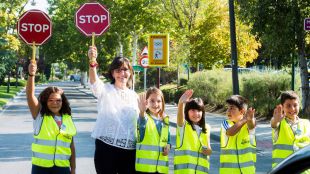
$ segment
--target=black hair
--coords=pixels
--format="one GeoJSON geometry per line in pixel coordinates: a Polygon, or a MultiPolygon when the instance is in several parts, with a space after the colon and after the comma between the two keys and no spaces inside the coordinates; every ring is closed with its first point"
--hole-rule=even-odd
{"type": "Polygon", "coordinates": [[[40,102],[41,106],[40,112],[41,116],[48,115],[53,115],[52,111],[49,110],[47,104],[49,97],[52,93],[57,93],[61,95],[62,103],[62,104],[61,108],[59,112],[61,115],[66,114],[70,115],[71,117],[71,108],[67,98],[66,97],[63,90],[57,87],[51,86],[53,87],[48,87],[43,90],[40,94],[38,98],[39,102],[40,102]]]}
{"type": "Polygon", "coordinates": [[[233,95],[227,99],[226,102],[228,104],[233,105],[237,107],[238,107],[239,110],[243,110],[241,109],[247,110],[248,104],[248,100],[243,97],[240,95],[233,95]]]}
{"type": "Polygon", "coordinates": [[[106,76],[111,82],[111,84],[114,84],[115,82],[115,80],[113,76],[113,71],[120,68],[125,65],[127,65],[127,66],[130,71],[130,76],[127,83],[127,87],[131,88],[130,87],[132,86],[133,72],[134,74],[133,69],[130,63],[129,59],[128,59],[124,57],[115,57],[110,65],[107,73],[106,76]]]}
{"type": "Polygon", "coordinates": [[[280,100],[282,105],[284,104],[286,100],[298,100],[299,102],[299,97],[296,92],[295,92],[291,90],[287,91],[285,91],[281,93],[280,98],[280,100]]]}
{"type": "Polygon", "coordinates": [[[197,110],[202,111],[202,117],[198,123],[198,127],[199,125],[202,129],[202,132],[205,133],[206,133],[205,112],[205,108],[203,102],[201,98],[195,98],[186,103],[184,111],[185,116],[185,120],[189,123],[191,124],[193,131],[194,129],[195,131],[193,122],[189,119],[189,115],[188,113],[190,109],[194,109],[197,110]]]}

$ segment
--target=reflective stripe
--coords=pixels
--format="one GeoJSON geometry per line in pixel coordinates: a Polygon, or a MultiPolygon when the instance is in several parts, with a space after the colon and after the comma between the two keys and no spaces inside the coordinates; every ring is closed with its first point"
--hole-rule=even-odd
{"type": "Polygon", "coordinates": [[[235,154],[242,155],[248,153],[256,153],[256,149],[250,147],[248,148],[236,150],[232,149],[221,149],[221,154],[226,155],[230,155],[235,154]]]}
{"type": "Polygon", "coordinates": [[[254,166],[254,162],[252,161],[248,161],[250,162],[238,163],[240,164],[236,163],[220,163],[220,168],[239,168],[240,165],[240,168],[249,167],[250,167],[254,166]]]}
{"type": "Polygon", "coordinates": [[[174,169],[176,170],[189,169],[197,170],[208,173],[208,168],[202,166],[189,163],[184,163],[186,164],[180,164],[174,165],[174,169]]]}
{"type": "Polygon", "coordinates": [[[285,158],[272,158],[272,163],[278,163],[282,162],[285,158]]]}
{"type": "Polygon", "coordinates": [[[195,157],[198,157],[198,154],[205,156],[205,155],[199,152],[199,153],[195,151],[187,150],[176,150],[174,155],[177,156],[182,156],[187,155],[195,157]]]}
{"type": "Polygon", "coordinates": [[[33,157],[39,158],[47,160],[55,160],[53,159],[58,160],[68,160],[70,159],[70,155],[67,155],[55,154],[55,159],[53,154],[47,154],[36,152],[32,152],[33,157]]]}
{"type": "Polygon", "coordinates": [[[283,150],[288,150],[293,151],[293,146],[292,145],[280,144],[275,144],[274,146],[273,144],[273,149],[276,150],[276,149],[283,150]]]}
{"type": "Polygon", "coordinates": [[[163,150],[163,148],[160,148],[160,146],[151,145],[137,144],[136,147],[137,150],[142,150],[153,151],[157,151],[162,152],[163,150]]]}
{"type": "Polygon", "coordinates": [[[155,165],[162,166],[167,166],[169,165],[168,161],[166,161],[158,160],[158,162],[157,164],[157,160],[150,159],[146,159],[138,158],[136,159],[136,163],[143,164],[155,165]]]}
{"type": "MultiPolygon", "coordinates": [[[[36,144],[48,146],[54,146],[56,145],[55,140],[46,140],[35,138],[34,141],[35,145],[36,144]]],[[[70,148],[70,144],[72,143],[61,141],[62,140],[58,140],[57,145],[58,146],[62,146],[68,148],[70,148]]]]}

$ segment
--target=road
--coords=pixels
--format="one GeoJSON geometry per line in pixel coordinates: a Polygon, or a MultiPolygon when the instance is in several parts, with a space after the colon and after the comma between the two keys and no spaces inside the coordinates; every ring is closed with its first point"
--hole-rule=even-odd
{"type": "MultiPolygon", "coordinates": [[[[22,91],[11,101],[8,104],[0,114],[0,173],[4,172],[7,174],[26,174],[31,173],[31,154],[32,132],[32,119],[27,105],[24,91],[22,91]]],[[[90,91],[86,88],[81,87],[78,83],[70,82],[60,82],[48,85],[58,86],[64,89],[65,93],[69,100],[72,110],[73,119],[78,131],[78,133],[75,139],[77,162],[76,174],[96,174],[93,162],[94,146],[94,141],[90,136],[92,130],[96,119],[96,99],[91,95],[90,91]]],[[[266,173],[271,167],[271,152],[272,148],[271,143],[271,130],[268,123],[259,123],[256,129],[257,143],[257,173],[266,173]]],[[[213,152],[210,158],[211,162],[210,174],[218,174],[219,158],[219,137],[220,125],[225,116],[210,113],[206,113],[206,122],[211,125],[211,144],[213,152]]],[[[170,117],[171,125],[171,138],[173,146],[175,145],[176,119],[176,106],[172,105],[166,105],[166,111],[170,117]]],[[[173,151],[170,152],[170,173],[173,173],[173,151]]],[[[36,95],[38,95],[47,85],[36,86],[36,95]]]]}

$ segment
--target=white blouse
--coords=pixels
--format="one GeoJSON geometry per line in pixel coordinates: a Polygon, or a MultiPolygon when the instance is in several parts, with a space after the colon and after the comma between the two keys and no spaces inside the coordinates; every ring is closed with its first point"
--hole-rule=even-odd
{"type": "Polygon", "coordinates": [[[91,136],[96,139],[98,139],[110,145],[125,149],[135,149],[136,141],[136,132],[137,120],[139,112],[138,103],[138,96],[133,90],[127,89],[117,89],[113,84],[107,83],[103,83],[98,77],[94,84],[90,84],[90,88],[94,95],[97,97],[98,101],[97,106],[98,110],[98,114],[95,126],[91,136]]]}

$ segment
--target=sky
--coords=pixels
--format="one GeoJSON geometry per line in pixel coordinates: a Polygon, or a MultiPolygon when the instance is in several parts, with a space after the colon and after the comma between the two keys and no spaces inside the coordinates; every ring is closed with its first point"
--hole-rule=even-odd
{"type": "Polygon", "coordinates": [[[34,0],[36,3],[36,5],[34,6],[31,5],[31,3],[33,0],[29,0],[26,6],[25,5],[25,10],[36,9],[43,11],[46,13],[47,13],[47,9],[48,5],[47,0],[34,0]]]}

